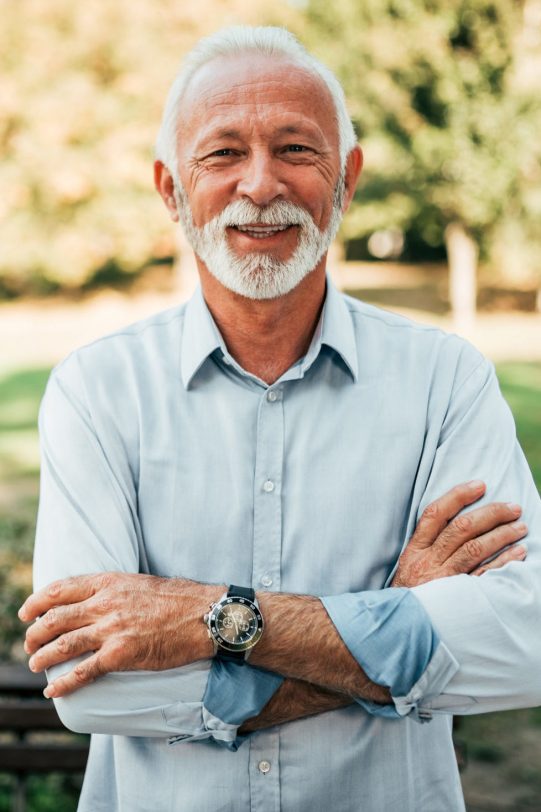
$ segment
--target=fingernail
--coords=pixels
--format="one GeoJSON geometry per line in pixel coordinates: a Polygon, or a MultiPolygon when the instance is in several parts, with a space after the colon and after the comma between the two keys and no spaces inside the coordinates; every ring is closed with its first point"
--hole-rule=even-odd
{"type": "Polygon", "coordinates": [[[44,689],[43,694],[46,698],[51,698],[55,695],[54,684],[50,684],[44,689]]]}
{"type": "Polygon", "coordinates": [[[483,487],[484,487],[484,482],[480,480],[472,480],[467,483],[467,486],[473,490],[477,490],[483,487]]]}
{"type": "Polygon", "coordinates": [[[510,503],[506,503],[507,506],[510,511],[516,514],[520,514],[522,510],[520,505],[519,505],[515,503],[508,502],[510,503]]]}
{"type": "Polygon", "coordinates": [[[527,529],[527,525],[523,522],[519,521],[511,523],[511,527],[516,530],[520,533],[526,533],[528,528],[527,529]]]}
{"type": "Polygon", "coordinates": [[[33,658],[32,657],[29,661],[28,665],[31,671],[35,671],[35,662],[33,658]]]}
{"type": "Polygon", "coordinates": [[[527,545],[521,544],[522,545],[515,547],[514,551],[517,556],[518,557],[522,558],[526,557],[528,550],[528,549],[527,545]]]}

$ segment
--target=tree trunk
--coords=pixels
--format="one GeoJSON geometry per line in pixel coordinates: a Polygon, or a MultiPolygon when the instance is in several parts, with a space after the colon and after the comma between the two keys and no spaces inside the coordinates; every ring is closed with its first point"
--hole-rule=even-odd
{"type": "Polygon", "coordinates": [[[476,274],[478,255],[478,248],[472,237],[468,233],[461,222],[453,222],[448,225],[445,231],[445,239],[449,268],[449,280],[450,298],[454,329],[461,334],[468,334],[474,326],[476,310],[476,274]]]}

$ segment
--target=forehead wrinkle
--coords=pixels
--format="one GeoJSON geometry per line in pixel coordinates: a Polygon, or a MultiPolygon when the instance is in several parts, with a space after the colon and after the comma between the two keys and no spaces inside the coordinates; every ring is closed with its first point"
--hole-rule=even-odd
{"type": "MultiPolygon", "coordinates": [[[[262,76],[256,67],[254,75],[244,73],[240,78],[228,77],[226,72],[226,87],[215,87],[223,76],[220,65],[234,64],[235,59],[218,57],[203,67],[192,77],[181,102],[181,107],[186,106],[197,109],[202,105],[206,108],[223,104],[229,105],[241,103],[258,103],[264,105],[272,105],[277,101],[265,101],[260,98],[262,94],[277,90],[282,94],[290,89],[283,79],[266,74],[262,76]],[[256,89],[252,99],[238,99],[240,95],[249,93],[252,88],[256,89]]],[[[302,85],[304,92],[310,85],[323,102],[329,103],[331,111],[335,114],[335,106],[329,90],[321,78],[295,62],[277,60],[274,64],[278,70],[288,67],[294,72],[302,75],[302,85]]],[[[295,102],[299,97],[293,93],[293,96],[280,96],[280,103],[295,102]]],[[[271,58],[264,60],[270,62],[271,58]]]]}

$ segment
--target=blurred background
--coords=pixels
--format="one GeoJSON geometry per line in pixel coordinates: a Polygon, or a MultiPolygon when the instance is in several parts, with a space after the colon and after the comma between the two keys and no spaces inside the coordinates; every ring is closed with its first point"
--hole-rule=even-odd
{"type": "MultiPolygon", "coordinates": [[[[0,0],[0,661],[24,661],[16,609],[31,587],[31,560],[38,486],[37,408],[51,367],[77,345],[187,298],[195,283],[195,267],[183,238],[171,224],[152,184],[153,145],[166,93],[182,56],[201,36],[231,23],[284,25],[335,71],[343,83],[365,157],[365,172],[330,258],[331,272],[339,287],[368,301],[465,335],[495,362],[503,391],[516,417],[518,433],[537,481],[541,480],[541,0],[234,0],[201,0],[191,4],[170,0],[85,0],[0,0]]],[[[541,709],[464,718],[457,733],[469,755],[462,779],[470,812],[541,810],[541,709]]],[[[27,781],[28,810],[67,812],[76,808],[78,778],[53,775],[27,781]]],[[[0,765],[0,812],[10,809],[13,779],[0,765]]]]}

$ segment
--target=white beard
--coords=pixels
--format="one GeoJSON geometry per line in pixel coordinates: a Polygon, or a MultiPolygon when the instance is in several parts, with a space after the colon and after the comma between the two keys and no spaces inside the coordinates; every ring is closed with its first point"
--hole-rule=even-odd
{"type": "Polygon", "coordinates": [[[251,299],[272,299],[286,294],[295,288],[316,266],[329,247],[336,234],[342,218],[341,204],[343,197],[344,182],[342,176],[336,188],[330,220],[325,230],[321,232],[308,212],[298,205],[285,201],[276,201],[265,207],[260,207],[247,200],[236,201],[226,206],[221,213],[200,228],[195,226],[186,194],[179,182],[175,183],[175,197],[182,225],[189,243],[214,277],[229,290],[251,299]],[[226,227],[251,225],[255,223],[269,225],[294,225],[298,227],[298,244],[290,259],[283,261],[269,253],[257,252],[237,256],[228,245],[226,227]]]}

